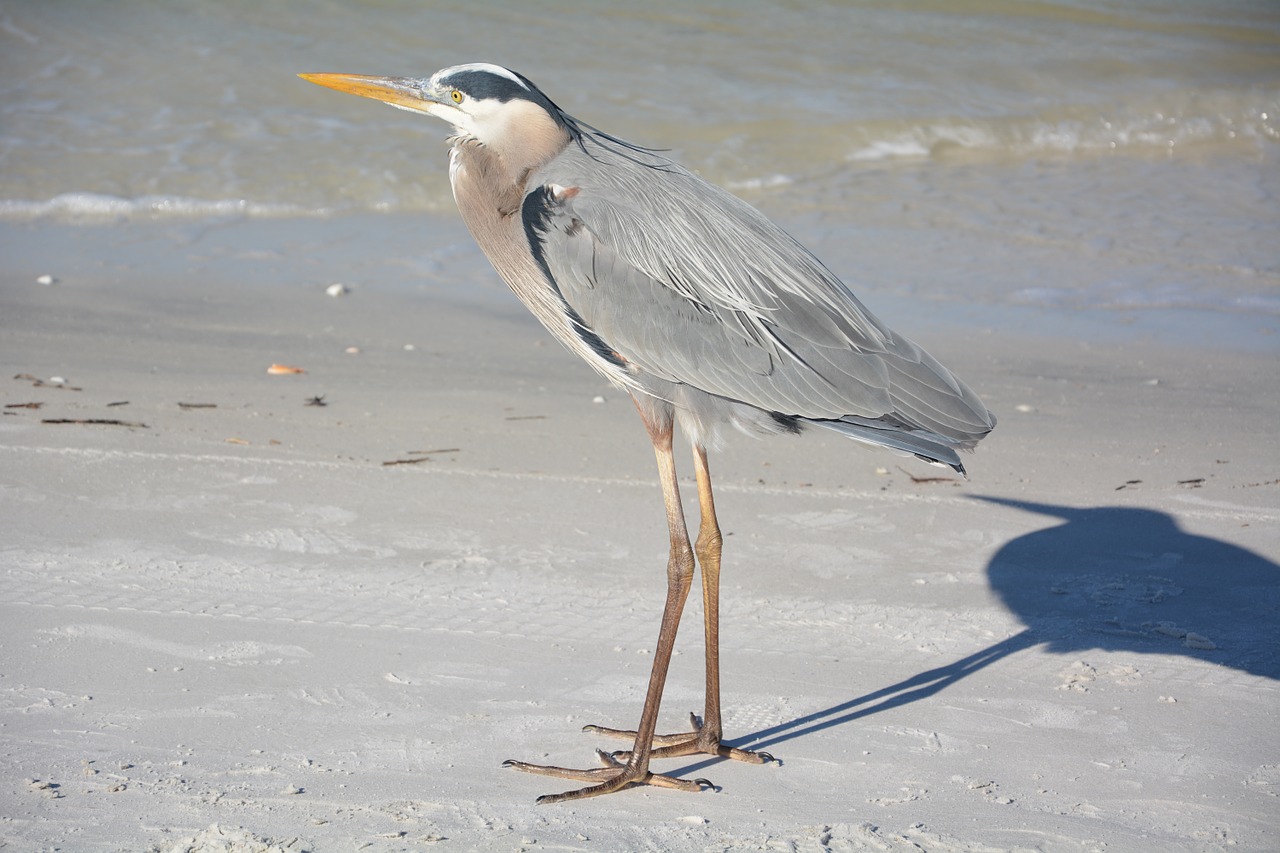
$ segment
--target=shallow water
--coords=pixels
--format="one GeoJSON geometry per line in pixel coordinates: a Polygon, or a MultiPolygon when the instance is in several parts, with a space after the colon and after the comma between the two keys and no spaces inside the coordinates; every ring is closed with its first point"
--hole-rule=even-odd
{"type": "Polygon", "coordinates": [[[662,3],[631,7],[579,2],[490,3],[348,2],[28,2],[0,9],[0,218],[18,222],[46,218],[87,223],[143,218],[295,217],[367,212],[452,214],[442,125],[306,84],[293,74],[310,70],[418,75],[461,61],[496,61],[527,73],[571,114],[638,143],[671,149],[688,165],[750,199],[816,249],[856,289],[967,303],[1069,310],[1213,312],[1238,315],[1254,335],[1273,332],[1280,316],[1280,10],[1273,2],[1017,2],[1011,0],[917,3],[662,3]]]}

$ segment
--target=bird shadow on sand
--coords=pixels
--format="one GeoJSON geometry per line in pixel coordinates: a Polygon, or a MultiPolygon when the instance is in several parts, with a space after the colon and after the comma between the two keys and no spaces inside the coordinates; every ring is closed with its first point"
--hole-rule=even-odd
{"type": "Polygon", "coordinates": [[[1126,507],[1075,508],[989,497],[978,498],[991,504],[1055,518],[1060,522],[1011,540],[994,555],[987,567],[989,586],[1026,627],[1021,632],[963,658],[833,706],[734,739],[735,746],[757,750],[926,698],[1010,655],[1037,646],[1053,654],[1074,655],[1093,650],[1183,656],[1267,678],[1280,679],[1280,565],[1244,548],[1183,530],[1172,516],[1158,511],[1126,507]]]}

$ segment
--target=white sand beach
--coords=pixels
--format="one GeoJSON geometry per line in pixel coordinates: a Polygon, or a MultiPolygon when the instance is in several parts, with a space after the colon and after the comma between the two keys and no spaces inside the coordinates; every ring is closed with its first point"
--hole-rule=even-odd
{"type": "MultiPolygon", "coordinates": [[[[6,268],[0,511],[5,520],[0,611],[3,838],[11,850],[1160,850],[1269,849],[1277,843],[1280,541],[1275,425],[1280,417],[1280,379],[1270,353],[1182,351],[1136,340],[1119,346],[932,323],[924,343],[983,394],[1001,424],[969,459],[970,481],[829,435],[738,441],[713,458],[726,541],[723,649],[727,737],[778,755],[780,767],[676,759],[662,769],[711,779],[720,789],[699,795],[644,789],[558,807],[532,801],[566,784],[501,769],[504,758],[588,764],[600,740],[579,732],[584,724],[633,725],[640,709],[664,586],[665,529],[650,449],[629,402],[561,349],[498,287],[479,256],[462,251],[455,271],[465,298],[376,284],[404,230],[466,240],[456,221],[360,217],[309,222],[240,221],[212,228],[136,224],[83,229],[37,224],[3,227],[6,268]],[[326,252],[371,282],[337,298],[307,257],[326,252]],[[302,375],[268,375],[272,363],[303,367],[302,375]]],[[[667,691],[663,725],[677,730],[701,703],[701,611],[691,604],[667,691]]]]}

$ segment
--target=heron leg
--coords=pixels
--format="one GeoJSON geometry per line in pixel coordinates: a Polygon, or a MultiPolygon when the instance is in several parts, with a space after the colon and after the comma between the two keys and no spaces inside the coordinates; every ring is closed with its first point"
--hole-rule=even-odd
{"type": "MultiPolygon", "coordinates": [[[[701,516],[699,532],[694,548],[701,573],[704,610],[704,625],[706,656],[706,688],[704,714],[701,720],[690,714],[691,732],[653,736],[651,758],[676,757],[697,754],[707,754],[758,764],[777,760],[767,752],[751,751],[723,745],[721,739],[723,735],[721,714],[718,628],[719,624],[719,597],[722,538],[716,515],[710,474],[705,447],[694,445],[694,455],[701,516]]],[[[588,731],[616,737],[634,737],[636,733],[589,725],[588,731]]],[[[619,761],[629,755],[625,750],[611,754],[619,761]]]]}
{"type": "Polygon", "coordinates": [[[705,780],[685,780],[649,772],[649,766],[662,694],[684,605],[691,587],[695,564],[694,552],[689,541],[679,494],[672,445],[673,424],[669,413],[664,417],[647,416],[643,407],[641,413],[654,445],[667,514],[670,539],[666,599],[647,692],[638,728],[632,735],[634,742],[632,750],[615,756],[596,750],[604,767],[581,770],[508,761],[503,764],[521,771],[596,783],[577,790],[539,797],[538,803],[552,803],[606,794],[636,785],[647,784],[695,792],[711,785],[705,780]]]}

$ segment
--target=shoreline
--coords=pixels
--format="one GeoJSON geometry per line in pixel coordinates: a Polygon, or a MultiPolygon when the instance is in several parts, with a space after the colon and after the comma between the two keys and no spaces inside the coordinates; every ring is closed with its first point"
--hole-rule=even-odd
{"type": "MultiPolygon", "coordinates": [[[[297,287],[308,280],[321,287],[340,280],[351,289],[393,290],[507,314],[524,310],[492,271],[453,210],[446,213],[350,213],[330,216],[125,219],[114,221],[0,220],[0,244],[10,258],[7,271],[19,289],[44,275],[65,286],[74,277],[93,278],[114,268],[116,285],[128,288],[136,251],[146,255],[152,273],[194,276],[213,288],[249,285],[297,287]],[[221,264],[213,273],[208,262],[221,264]]],[[[911,256],[914,242],[940,239],[937,231],[900,229],[861,234],[856,220],[847,227],[857,240],[836,240],[829,224],[795,213],[783,224],[837,273],[874,314],[914,339],[960,328],[973,333],[1012,332],[1035,340],[1045,336],[1102,344],[1151,343],[1170,349],[1194,348],[1263,354],[1280,352],[1280,317],[1265,306],[1209,306],[1188,302],[1162,302],[1154,295],[1133,303],[1082,303],[1071,299],[1069,283],[1029,279],[1025,291],[1000,296],[972,283],[990,263],[956,261],[954,268],[939,271],[932,286],[911,256]],[[971,294],[977,301],[968,301],[952,293],[971,294]],[[891,271],[900,260],[906,273],[891,271]]]]}

